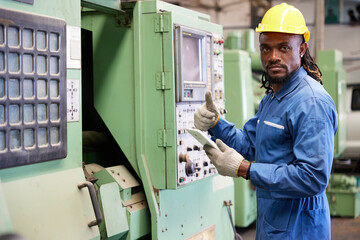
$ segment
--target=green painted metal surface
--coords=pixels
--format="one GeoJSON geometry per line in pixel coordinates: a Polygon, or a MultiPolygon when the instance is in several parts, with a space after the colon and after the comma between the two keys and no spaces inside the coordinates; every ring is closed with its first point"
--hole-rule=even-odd
{"type": "Polygon", "coordinates": [[[5,197],[3,192],[1,182],[1,178],[0,180],[0,220],[0,237],[2,233],[3,234],[9,233],[13,231],[13,227],[12,226],[9,211],[6,202],[5,197]]]}
{"type": "Polygon", "coordinates": [[[355,218],[360,215],[360,179],[359,177],[344,175],[346,174],[332,174],[329,181],[329,185],[326,192],[329,203],[330,211],[331,216],[351,217],[355,218]]]}
{"type": "Polygon", "coordinates": [[[254,71],[263,71],[263,69],[261,61],[260,53],[254,52],[250,52],[249,55],[250,53],[251,61],[251,66],[254,71]]]}
{"type": "Polygon", "coordinates": [[[98,196],[101,209],[104,220],[99,226],[102,239],[122,239],[124,240],[137,239],[148,236],[150,233],[150,215],[148,206],[143,193],[138,189],[132,190],[140,185],[127,169],[123,165],[100,169],[103,167],[98,166],[98,169],[94,168],[89,172],[94,171],[95,173],[91,175],[97,178],[96,185],[100,192],[100,195],[98,196]]]}
{"type": "Polygon", "coordinates": [[[123,240],[138,239],[142,237],[145,239],[149,239],[151,238],[150,234],[151,226],[150,218],[151,220],[149,209],[146,203],[142,202],[143,203],[138,203],[134,205],[131,207],[127,207],[128,213],[129,231],[129,233],[121,239],[123,240]]]}
{"type": "MultiPolygon", "coordinates": [[[[81,153],[82,146],[81,129],[81,115],[79,122],[68,123],[68,147],[68,153],[67,158],[63,159],[46,162],[39,164],[35,164],[0,170],[0,176],[3,182],[7,182],[25,178],[37,176],[43,174],[56,172],[62,170],[69,169],[81,166],[82,151],[81,153]]],[[[34,2],[37,3],[33,5],[24,4],[12,1],[5,0],[0,2],[0,7],[11,8],[25,12],[36,13],[48,16],[63,18],[66,10],[68,8],[70,12],[68,12],[65,19],[68,26],[70,22],[76,26],[74,21],[77,20],[77,25],[80,25],[80,2],[68,0],[66,1],[54,1],[51,7],[47,8],[49,3],[45,0],[39,0],[34,2]],[[56,14],[50,15],[54,10],[58,10],[56,14]],[[74,9],[78,11],[74,14],[74,9]]],[[[81,74],[80,70],[71,69],[67,69],[67,78],[72,79],[81,80],[81,74]]],[[[81,107],[81,98],[79,104],[81,107]]]]}
{"type": "MultiPolygon", "coordinates": [[[[95,220],[95,217],[89,194],[87,189],[78,190],[77,184],[86,180],[82,170],[82,133],[81,114],[78,122],[72,122],[67,124],[68,150],[67,157],[63,159],[54,160],[47,162],[5,169],[0,170],[0,177],[2,181],[3,193],[3,197],[6,201],[8,208],[13,231],[19,233],[27,239],[99,239],[100,235],[97,227],[90,228],[87,226],[88,222],[95,220]]],[[[53,17],[65,20],[67,26],[80,27],[80,0],[55,0],[51,1],[43,0],[35,0],[33,5],[7,0],[0,1],[0,7],[21,11],[32,14],[53,17]]],[[[67,79],[71,79],[78,80],[81,85],[81,69],[67,69],[67,79]]],[[[81,107],[81,96],[78,102],[81,107]]],[[[1,211],[0,218],[4,216],[1,211]]]]}
{"type": "MultiPolygon", "coordinates": [[[[137,151],[143,152],[150,161],[148,166],[153,186],[158,189],[176,188],[177,183],[176,174],[176,167],[175,128],[175,102],[173,40],[173,34],[172,29],[175,19],[182,24],[189,24],[193,27],[201,28],[210,31],[220,31],[220,27],[209,22],[198,20],[198,16],[183,17],[190,11],[179,8],[177,13],[151,13],[143,14],[143,8],[148,9],[150,5],[160,4],[160,1],[138,2],[133,11],[132,29],[115,25],[113,16],[99,13],[85,12],[82,17],[82,27],[93,32],[93,38],[95,106],[102,118],[134,169],[139,176],[137,151]],[[156,76],[162,72],[166,72],[173,78],[167,90],[157,90],[156,85],[156,76]],[[166,130],[167,147],[159,146],[158,141],[158,133],[164,129],[166,130]],[[165,31],[161,32],[154,31],[161,18],[165,19],[163,23],[165,31]]],[[[171,6],[161,2],[162,7],[171,6]]]]}
{"type": "Polygon", "coordinates": [[[246,121],[253,117],[255,113],[253,105],[254,100],[253,97],[253,91],[251,69],[249,54],[247,52],[240,50],[225,50],[224,55],[224,72],[226,80],[225,82],[226,100],[226,105],[227,113],[226,118],[230,121],[234,123],[238,128],[242,128],[246,121]]]}
{"type": "MultiPolygon", "coordinates": [[[[252,78],[251,62],[248,52],[241,50],[225,50],[224,55],[224,72],[225,76],[226,108],[227,110],[226,119],[235,124],[237,128],[242,128],[246,121],[253,117],[255,113],[252,78]]],[[[250,182],[243,179],[234,179],[235,195],[235,225],[239,227],[246,227],[252,223],[256,218],[256,197],[255,190],[250,188],[250,182]]]]}
{"type": "Polygon", "coordinates": [[[360,214],[360,189],[359,187],[357,191],[335,190],[329,190],[326,192],[329,203],[330,211],[331,216],[350,217],[357,218],[360,214]]]}
{"type": "Polygon", "coordinates": [[[109,0],[105,1],[99,0],[81,0],[81,5],[92,9],[97,9],[100,11],[106,12],[111,14],[115,14],[122,10],[121,9],[121,0],[109,0]]]}
{"type": "Polygon", "coordinates": [[[254,53],[256,51],[255,48],[255,38],[254,40],[255,35],[255,31],[252,29],[248,29],[243,32],[245,32],[244,37],[244,46],[243,50],[244,50],[250,53],[254,53]]]}
{"type": "Polygon", "coordinates": [[[226,38],[225,43],[225,48],[231,50],[238,50],[242,49],[243,43],[242,44],[243,38],[243,33],[240,31],[235,31],[233,32],[229,32],[226,38]]]}
{"type": "MultiPolygon", "coordinates": [[[[174,51],[173,23],[179,24],[200,30],[222,34],[222,27],[210,22],[209,16],[159,1],[141,1],[141,2],[122,4],[122,10],[128,13],[132,20],[129,27],[117,24],[116,17],[104,13],[87,11],[82,13],[82,28],[91,31],[93,36],[94,76],[94,91],[95,107],[111,133],[119,145],[133,168],[142,181],[151,215],[151,230],[152,239],[183,239],[207,228],[212,225],[216,225],[216,239],[230,239],[234,238],[227,210],[223,205],[224,200],[233,200],[234,196],[232,179],[223,182],[216,177],[202,180],[177,188],[177,168],[175,106],[174,51]],[[170,77],[166,84],[164,89],[159,89],[158,76],[163,74],[170,77]],[[181,223],[185,224],[185,228],[181,227],[181,223]]],[[[141,226],[130,221],[130,235],[135,234],[150,225],[141,226]]],[[[138,215],[138,220],[143,221],[146,211],[140,210],[131,214],[138,215]]]]}
{"type": "Polygon", "coordinates": [[[244,45],[242,49],[248,52],[251,58],[251,66],[253,71],[263,71],[260,55],[260,53],[256,52],[255,47],[255,33],[254,29],[248,29],[243,32],[245,32],[244,37],[244,45]]]}
{"type": "Polygon", "coordinates": [[[323,75],[323,81],[324,87],[334,100],[338,115],[338,128],[337,132],[335,136],[335,147],[334,151],[335,155],[335,158],[337,158],[342,154],[346,147],[346,73],[343,67],[342,53],[337,50],[325,50],[318,52],[318,65],[323,75]]]}
{"type": "Polygon", "coordinates": [[[251,224],[256,220],[257,213],[257,209],[256,194],[255,187],[251,185],[251,182],[241,178],[236,178],[238,179],[234,179],[235,197],[235,226],[240,227],[247,227],[251,224]]]}
{"type": "Polygon", "coordinates": [[[27,239],[82,239],[99,238],[99,231],[97,227],[89,228],[87,224],[95,219],[95,215],[93,209],[90,199],[89,192],[86,188],[79,190],[76,185],[84,181],[84,176],[82,168],[73,168],[73,169],[35,176],[33,177],[2,183],[3,190],[10,216],[14,232],[19,233],[27,239]]]}
{"type": "Polygon", "coordinates": [[[127,158],[133,166],[134,170],[138,173],[135,151],[136,147],[135,142],[135,114],[134,116],[135,102],[133,95],[135,90],[134,85],[134,57],[133,34],[131,29],[116,26],[114,18],[105,14],[89,12],[85,12],[82,16],[82,28],[89,30],[93,32],[93,44],[94,74],[94,89],[95,107],[127,158]]]}
{"type": "MultiPolygon", "coordinates": [[[[223,201],[228,201],[234,198],[233,179],[231,178],[218,175],[211,178],[207,178],[185,187],[175,190],[164,190],[159,192],[160,208],[160,213],[158,218],[157,231],[157,239],[186,239],[194,234],[202,231],[215,224],[215,239],[234,239],[234,235],[232,230],[228,213],[223,201]]],[[[231,209],[234,210],[232,205],[231,209]]]]}
{"type": "Polygon", "coordinates": [[[54,17],[66,20],[67,25],[76,26],[80,27],[80,0],[50,0],[52,1],[44,0],[35,0],[33,5],[26,4],[10,0],[0,0],[0,7],[4,7],[32,13],[37,14],[54,17]]]}
{"type": "Polygon", "coordinates": [[[122,205],[122,204],[119,192],[120,192],[119,185],[114,182],[113,183],[103,184],[100,188],[100,194],[102,205],[104,216],[104,220],[106,227],[106,235],[107,239],[119,239],[129,231],[129,227],[126,214],[126,209],[122,205]]]}

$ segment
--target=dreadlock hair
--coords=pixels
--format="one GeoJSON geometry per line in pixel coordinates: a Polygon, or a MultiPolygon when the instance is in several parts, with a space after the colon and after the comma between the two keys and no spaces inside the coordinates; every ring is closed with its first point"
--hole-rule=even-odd
{"type": "Polygon", "coordinates": [[[323,85],[322,78],[322,74],[319,68],[311,56],[310,53],[309,49],[307,48],[301,60],[301,64],[307,72],[307,74],[313,78],[317,81],[322,85],[323,85]]]}
{"type": "MultiPolygon", "coordinates": [[[[319,68],[315,62],[314,61],[310,54],[309,48],[307,48],[302,58],[301,59],[301,65],[306,71],[309,76],[313,78],[322,85],[323,85],[322,78],[322,74],[319,68]]],[[[261,84],[262,84],[261,88],[265,88],[266,89],[265,93],[268,94],[270,90],[272,90],[271,84],[269,80],[268,80],[265,72],[263,72],[261,79],[261,84]]],[[[302,43],[306,42],[305,41],[304,36],[300,35],[302,38],[302,43]]]]}
{"type": "Polygon", "coordinates": [[[266,74],[264,71],[261,78],[261,88],[265,88],[266,89],[265,92],[267,95],[271,89],[272,91],[272,88],[269,80],[267,79],[266,74]]]}

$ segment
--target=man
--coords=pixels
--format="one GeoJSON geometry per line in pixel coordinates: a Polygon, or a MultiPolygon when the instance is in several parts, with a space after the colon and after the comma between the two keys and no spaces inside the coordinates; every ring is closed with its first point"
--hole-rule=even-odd
{"type": "Polygon", "coordinates": [[[204,131],[208,130],[216,141],[220,151],[207,145],[203,146],[207,154],[222,175],[250,179],[253,185],[257,186],[257,214],[256,239],[330,239],[330,214],[325,190],[329,180],[332,164],[334,148],[334,138],[337,128],[337,115],[333,101],[322,86],[321,73],[311,57],[307,45],[310,35],[301,12],[293,6],[282,3],[271,8],[264,16],[256,31],[260,33],[260,48],[262,64],[265,72],[261,84],[267,89],[267,93],[260,104],[258,113],[244,125],[243,130],[236,129],[234,125],[223,119],[219,119],[219,112],[212,100],[210,92],[206,93],[206,103],[197,109],[195,113],[195,126],[204,131]],[[254,162],[245,161],[243,157],[254,162]]]}

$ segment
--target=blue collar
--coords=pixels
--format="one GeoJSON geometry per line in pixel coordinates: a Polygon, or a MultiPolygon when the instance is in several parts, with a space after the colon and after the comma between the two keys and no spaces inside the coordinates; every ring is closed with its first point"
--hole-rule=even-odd
{"type": "Polygon", "coordinates": [[[301,81],[307,74],[306,70],[302,67],[300,67],[297,71],[291,78],[287,80],[277,93],[275,95],[276,99],[279,101],[284,97],[295,89],[301,81]]]}

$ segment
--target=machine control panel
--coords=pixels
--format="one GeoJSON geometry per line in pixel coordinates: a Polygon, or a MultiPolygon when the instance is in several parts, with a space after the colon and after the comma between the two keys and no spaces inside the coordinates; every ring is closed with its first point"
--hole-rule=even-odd
{"type": "MultiPolygon", "coordinates": [[[[190,134],[185,129],[194,127],[194,114],[197,108],[204,104],[204,96],[202,96],[201,100],[193,101],[177,101],[176,106],[177,136],[177,161],[178,187],[217,174],[217,171],[215,167],[207,156],[201,144],[190,134]]],[[[223,43],[224,43],[222,36],[218,34],[211,34],[207,33],[206,40],[206,59],[202,60],[206,63],[206,67],[202,70],[201,70],[206,77],[206,90],[211,91],[213,95],[213,99],[223,118],[226,111],[224,107],[225,100],[224,95],[223,43]]]]}
{"type": "Polygon", "coordinates": [[[187,183],[191,182],[213,175],[217,172],[215,166],[213,165],[203,149],[203,146],[192,136],[185,129],[194,127],[194,114],[196,110],[202,103],[185,103],[177,105],[177,143],[178,165],[178,185],[183,185],[187,183]]]}
{"type": "Polygon", "coordinates": [[[212,91],[215,99],[215,103],[220,111],[221,114],[225,114],[226,112],[224,105],[225,101],[224,92],[224,65],[223,50],[224,46],[223,45],[224,41],[221,35],[214,35],[213,39],[213,80],[212,91]]]}

